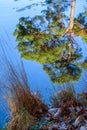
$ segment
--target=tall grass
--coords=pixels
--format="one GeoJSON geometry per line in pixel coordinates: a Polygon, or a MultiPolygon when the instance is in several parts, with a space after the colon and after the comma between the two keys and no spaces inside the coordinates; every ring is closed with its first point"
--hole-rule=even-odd
{"type": "Polygon", "coordinates": [[[21,125],[23,128],[23,130],[28,130],[29,127],[31,123],[26,124],[26,117],[28,122],[29,122],[29,118],[31,122],[33,121],[32,117],[39,117],[46,113],[48,109],[48,107],[43,103],[42,99],[38,96],[33,94],[30,90],[29,85],[26,74],[22,61],[21,63],[21,60],[19,64],[18,62],[16,66],[14,63],[12,63],[11,59],[7,57],[6,50],[5,48],[4,50],[2,46],[2,50],[4,58],[5,64],[4,68],[4,72],[6,76],[7,77],[3,77],[6,78],[7,82],[2,82],[1,78],[0,81],[1,79],[0,83],[1,83],[3,88],[7,91],[7,94],[6,99],[9,104],[12,117],[15,121],[12,121],[11,126],[10,124],[9,130],[22,130],[21,125]],[[20,116],[16,116],[23,110],[22,114],[24,115],[22,119],[21,120],[20,116]],[[25,127],[23,127],[23,122],[24,124],[25,127]],[[19,127],[18,124],[18,120],[19,122],[19,127]],[[12,123],[15,122],[17,123],[12,123]],[[25,126],[27,125],[28,127],[25,126]],[[25,118],[25,120],[23,119],[25,118]],[[23,121],[24,120],[24,123],[23,121]]]}
{"type": "Polygon", "coordinates": [[[9,102],[11,110],[12,115],[15,115],[18,111],[19,113],[20,109],[25,108],[29,111],[30,114],[34,115],[34,116],[39,114],[40,113],[44,111],[42,110],[46,107],[45,106],[41,99],[35,96],[30,90],[27,79],[25,71],[22,63],[21,62],[20,76],[19,73],[18,74],[16,70],[8,61],[9,69],[9,74],[10,78],[9,76],[10,81],[9,79],[10,83],[10,87],[5,84],[2,85],[4,86],[2,87],[7,88],[8,92],[9,91],[11,95],[9,98],[9,94],[7,100],[9,102]]]}

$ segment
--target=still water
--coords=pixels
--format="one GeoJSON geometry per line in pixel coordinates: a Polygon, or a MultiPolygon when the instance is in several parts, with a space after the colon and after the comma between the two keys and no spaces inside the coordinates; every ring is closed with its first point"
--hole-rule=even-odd
{"type": "MultiPolygon", "coordinates": [[[[54,54],[56,57],[56,53],[52,49],[53,54],[51,55],[49,49],[46,54],[46,50],[44,50],[42,55],[42,52],[38,53],[39,59],[35,59],[34,55],[33,58],[29,57],[27,59],[28,53],[33,55],[34,51],[36,56],[36,52],[38,51],[34,50],[32,52],[28,49],[21,51],[19,45],[19,51],[16,47],[20,41],[16,42],[17,38],[13,34],[13,33],[17,27],[16,25],[19,23],[19,18],[23,17],[28,18],[24,21],[28,22],[29,20],[28,16],[29,17],[31,18],[37,15],[41,15],[42,10],[46,10],[49,5],[49,9],[52,5],[53,4],[47,5],[48,4],[43,5],[44,0],[10,0],[4,1],[6,0],[0,0],[0,43],[4,46],[2,47],[8,46],[5,51],[8,51],[11,60],[16,67],[17,63],[16,62],[20,61],[20,58],[23,61],[26,72],[29,82],[30,87],[33,92],[35,92],[39,90],[43,98],[46,103],[49,103],[50,95],[51,95],[56,91],[54,90],[59,90],[61,86],[65,85],[65,82],[73,82],[76,92],[79,93],[83,91],[86,88],[87,84],[87,78],[86,80],[87,73],[86,69],[82,68],[84,60],[86,64],[87,60],[86,62],[87,54],[87,47],[86,42],[82,36],[75,34],[74,39],[78,45],[75,44],[74,50],[75,49],[79,48],[80,52],[78,52],[81,57],[79,59],[76,57],[74,62],[74,58],[68,65],[68,68],[64,66],[60,67],[62,63],[64,62],[60,63],[60,59],[54,58],[54,54]],[[68,77],[69,74],[70,77],[67,79],[64,77],[68,77]],[[48,59],[45,58],[48,56],[48,59]],[[40,59],[41,55],[42,57],[41,59],[40,59]],[[43,55],[45,55],[47,56],[43,56],[43,55]],[[22,55],[23,59],[21,56],[22,55]],[[53,59],[58,59],[56,60],[53,59]]],[[[2,93],[0,96],[0,127],[2,128],[9,118],[9,111],[8,106],[4,99],[2,93]]],[[[87,3],[85,0],[77,0],[76,2],[75,17],[79,16],[78,15],[86,10],[87,12],[87,7],[85,6],[87,3]]],[[[1,67],[0,72],[0,79],[1,79],[5,82],[6,82],[6,78],[5,67],[3,59],[3,55],[0,56],[0,60],[1,64],[3,61],[3,67],[1,67]]],[[[68,18],[70,14],[70,5],[64,12],[64,13],[68,18]]],[[[52,18],[44,27],[42,24],[40,24],[41,28],[39,28],[43,31],[45,26],[47,28],[48,23],[52,22],[52,18]]],[[[64,20],[64,23],[66,27],[69,20],[64,20]]],[[[85,24],[87,21],[87,14],[83,17],[85,17],[85,24]]],[[[65,45],[64,47],[61,52],[65,50],[65,45]]],[[[54,46],[53,47],[53,49],[57,49],[54,46]]],[[[47,18],[49,15],[51,14],[47,14],[47,18]]],[[[74,55],[75,50],[72,54],[74,55]]],[[[56,2],[59,3],[60,0],[56,2]]],[[[85,27],[87,30],[87,25],[85,27]]],[[[67,42],[67,38],[66,36],[66,40],[67,42]]],[[[45,16],[46,15],[42,16],[45,17],[45,16]]],[[[26,29],[26,30],[30,31],[27,29],[26,29]]]]}

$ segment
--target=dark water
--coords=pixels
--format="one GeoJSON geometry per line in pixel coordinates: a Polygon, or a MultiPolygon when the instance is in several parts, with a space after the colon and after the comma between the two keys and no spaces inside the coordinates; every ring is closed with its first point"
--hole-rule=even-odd
{"type": "MultiPolygon", "coordinates": [[[[70,6],[71,2],[66,4],[66,2],[60,5],[59,6],[60,1],[56,0],[57,6],[53,6],[53,4],[48,1],[46,4],[43,4],[44,1],[38,0],[32,0],[34,1],[28,0],[10,0],[4,1],[6,0],[0,0],[0,42],[5,48],[5,46],[9,46],[7,50],[14,65],[16,66],[16,62],[20,60],[22,55],[22,61],[23,61],[27,76],[29,80],[29,84],[32,91],[36,92],[38,89],[43,97],[43,98],[46,103],[49,103],[50,94],[51,96],[55,91],[56,90],[54,89],[59,90],[61,86],[64,86],[66,82],[70,82],[73,83],[76,91],[78,93],[82,92],[86,87],[87,85],[87,78],[86,80],[87,72],[87,42],[87,34],[86,36],[87,28],[87,8],[86,6],[87,2],[84,0],[77,0],[76,3],[75,16],[76,20],[80,19],[79,22],[80,23],[83,30],[85,29],[85,32],[81,33],[78,32],[78,28],[74,33],[72,47],[71,51],[67,49],[67,43],[69,43],[70,39],[69,40],[69,35],[64,36],[60,41],[57,36],[55,39],[56,32],[57,33],[55,28],[58,26],[57,30],[61,28],[61,30],[65,28],[68,25],[69,21],[70,10],[70,6]],[[35,43],[32,42],[32,47],[28,40],[26,40],[25,33],[21,34],[24,39],[23,41],[19,35],[19,39],[15,36],[13,36],[13,32],[15,32],[19,31],[14,29],[20,29],[18,30],[29,32],[29,28],[33,29],[32,35],[37,36],[35,33],[35,28],[36,29],[38,29],[38,25],[40,25],[38,30],[36,30],[37,34],[39,33],[40,37],[35,39],[37,43],[41,44],[40,46],[35,43]],[[23,28],[24,27],[25,27],[27,22],[28,24],[30,20],[34,24],[32,27],[30,26],[25,28],[25,30],[21,30],[17,24],[21,24],[23,28]],[[69,52],[70,54],[72,51],[72,57],[68,64],[66,60],[62,58],[63,52],[66,58],[67,57],[69,52]],[[59,23],[58,24],[60,25],[57,25],[55,16],[60,19],[59,23]],[[23,21],[19,23],[19,18],[21,18],[22,17],[26,18],[23,21]],[[56,7],[61,8],[58,13],[57,17],[56,7]],[[48,25],[52,23],[53,28],[49,28],[48,25]],[[41,32],[45,32],[46,34],[46,35],[41,36],[41,32]],[[42,17],[37,17],[33,19],[30,19],[36,16],[37,15],[42,17]],[[51,13],[51,9],[55,11],[52,15],[51,13]],[[41,11],[46,9],[47,10],[41,13],[41,11]],[[62,21],[63,21],[64,26],[61,25],[62,21]],[[50,31],[51,31],[51,35],[48,35],[50,31]],[[38,39],[42,39],[42,41],[38,41],[38,39]],[[49,18],[50,15],[53,19],[49,18]],[[43,43],[46,43],[44,47],[43,43]],[[18,44],[18,50],[16,47],[18,44]],[[62,15],[64,18],[61,19],[62,15]],[[55,18],[54,22],[52,20],[55,18]],[[22,46],[22,43],[26,43],[24,44],[22,46]],[[18,40],[18,42],[14,41],[18,40]],[[44,42],[45,37],[46,39],[44,42]],[[22,48],[25,47],[25,49],[22,48]],[[15,59],[16,57],[17,61],[15,59]],[[85,14],[83,13],[86,12],[85,14]],[[81,14],[80,16],[78,15],[81,14]],[[66,17],[63,16],[65,15],[66,17]],[[52,42],[55,41],[54,43],[52,42]],[[21,44],[18,43],[20,42],[21,44]]],[[[2,95],[0,95],[0,127],[2,128],[7,120],[9,119],[9,111],[8,106],[4,99],[2,95]]],[[[4,69],[5,68],[4,64],[1,70],[0,68],[0,79],[3,79],[5,83],[6,76],[4,69]]],[[[0,64],[2,64],[3,60],[3,56],[1,54],[0,64]]],[[[30,40],[31,42],[32,40],[32,36],[30,40]]]]}

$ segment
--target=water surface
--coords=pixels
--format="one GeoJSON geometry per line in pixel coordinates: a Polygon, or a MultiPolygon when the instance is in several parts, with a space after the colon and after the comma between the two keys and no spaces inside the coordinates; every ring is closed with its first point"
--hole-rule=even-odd
{"type": "MultiPolygon", "coordinates": [[[[46,103],[49,103],[49,99],[51,94],[53,94],[54,91],[58,89],[68,81],[66,80],[62,81],[63,79],[64,74],[65,70],[63,73],[62,78],[61,77],[58,81],[58,76],[55,83],[54,81],[56,80],[53,78],[54,74],[54,70],[56,74],[55,75],[60,72],[60,67],[59,69],[57,68],[59,64],[58,62],[53,59],[58,59],[54,55],[50,56],[49,63],[47,63],[48,60],[39,61],[34,58],[35,59],[30,59],[23,56],[23,58],[21,58],[22,51],[17,51],[19,50],[15,47],[18,45],[18,42],[16,42],[16,38],[13,34],[13,33],[17,27],[15,26],[19,23],[19,19],[22,17],[27,18],[26,20],[28,21],[29,19],[28,17],[32,18],[37,15],[42,15],[41,11],[47,9],[48,5],[40,5],[45,1],[37,0],[32,0],[34,1],[28,0],[19,0],[13,1],[15,0],[10,0],[4,1],[6,0],[0,0],[0,31],[0,43],[2,43],[3,47],[7,47],[7,52],[8,50],[11,60],[16,67],[17,63],[15,63],[21,59],[22,59],[26,72],[29,82],[30,87],[33,92],[37,92],[35,91],[38,90],[40,91],[42,96],[46,103]],[[50,59],[53,57],[53,58],[51,61],[50,59]],[[15,59],[16,57],[17,59],[15,62],[15,59]],[[9,49],[10,47],[11,49],[11,50],[9,49]],[[54,66],[57,65],[57,67],[54,66]]],[[[70,81],[74,84],[76,92],[78,93],[82,92],[85,88],[87,84],[86,75],[87,77],[87,71],[81,66],[81,62],[82,64],[84,60],[85,62],[87,57],[87,51],[86,53],[87,47],[86,43],[84,40],[81,36],[74,36],[75,40],[78,44],[78,45],[75,44],[75,47],[78,46],[79,50],[80,48],[80,53],[82,57],[78,60],[77,57],[76,57],[75,61],[71,62],[69,67],[70,77],[71,75],[70,81]],[[74,70],[75,71],[71,71],[73,66],[74,70]],[[75,78],[74,79],[75,75],[77,77],[75,78]],[[79,62],[79,66],[78,68],[78,64],[79,62]],[[72,81],[71,78],[73,79],[74,78],[72,81]]],[[[8,119],[8,115],[9,111],[6,112],[6,106],[8,109],[8,107],[2,95],[0,95],[0,127],[4,127],[3,126],[8,119]]],[[[75,18],[76,17],[81,13],[84,12],[86,9],[85,5],[87,4],[85,0],[83,2],[78,0],[76,2],[75,18]]],[[[0,79],[1,79],[5,81],[6,80],[5,69],[1,69],[0,72],[0,79]]],[[[70,12],[70,6],[68,6],[65,11],[64,13],[69,19],[70,12]]],[[[66,27],[68,22],[69,24],[69,20],[68,21],[64,20],[66,27]]],[[[44,30],[44,26],[40,25],[42,30],[44,30]]],[[[1,61],[3,61],[3,57],[1,54],[1,61]]],[[[87,23],[87,14],[85,19],[87,23]]],[[[61,69],[66,69],[65,66],[61,69]]],[[[48,6],[50,7],[53,5],[52,4],[48,6]]],[[[45,52],[43,56],[47,54],[45,52]]],[[[2,68],[5,67],[4,64],[2,68]]],[[[47,27],[47,24],[44,25],[47,27]]],[[[62,56],[62,52],[61,50],[61,54],[62,56]]],[[[68,77],[68,73],[66,76],[68,77]]],[[[63,51],[65,48],[64,46],[63,51]]]]}

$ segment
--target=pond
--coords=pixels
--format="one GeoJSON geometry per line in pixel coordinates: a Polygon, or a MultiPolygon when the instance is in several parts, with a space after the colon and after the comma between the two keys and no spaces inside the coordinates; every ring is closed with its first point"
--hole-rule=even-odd
{"type": "MultiPolygon", "coordinates": [[[[0,80],[7,82],[8,75],[6,74],[5,63],[2,53],[3,47],[8,58],[10,57],[11,61],[18,69],[17,62],[23,61],[24,66],[29,82],[30,88],[33,92],[40,91],[44,101],[48,104],[50,103],[50,96],[57,91],[68,82],[73,83],[75,89],[77,93],[81,93],[86,88],[87,84],[86,75],[87,77],[87,42],[87,6],[86,8],[87,0],[82,1],[76,0],[75,10],[73,7],[72,12],[75,11],[75,15],[72,19],[72,13],[70,16],[72,2],[68,1],[52,0],[10,0],[4,1],[6,0],[0,0],[0,37],[0,44],[1,42],[0,50],[1,54],[0,55],[0,67],[1,65],[0,74],[0,80]],[[73,24],[73,28],[69,28],[66,33],[66,28],[68,27],[70,20],[73,24]]],[[[5,89],[1,87],[0,104],[0,127],[2,128],[9,119],[9,107],[4,98],[2,92],[5,89]]]]}

